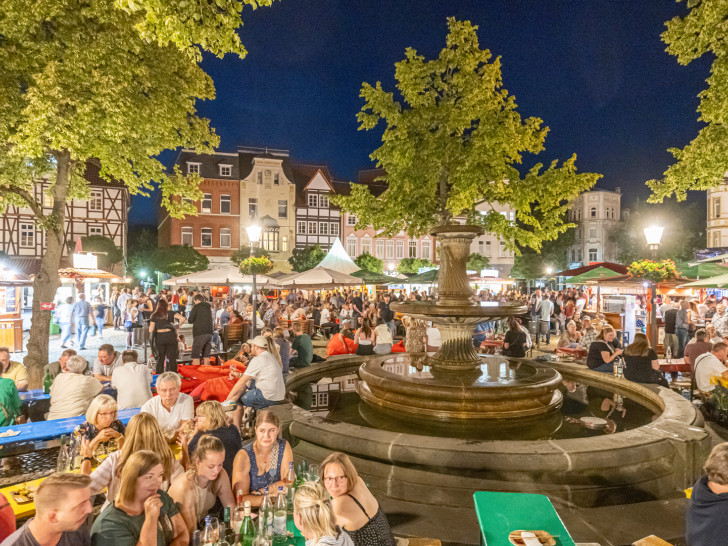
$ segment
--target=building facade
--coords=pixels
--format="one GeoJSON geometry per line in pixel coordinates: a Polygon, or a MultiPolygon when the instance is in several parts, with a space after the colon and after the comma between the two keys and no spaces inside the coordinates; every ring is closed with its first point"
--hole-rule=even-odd
{"type": "MultiPolygon", "coordinates": [[[[514,252],[508,249],[504,240],[491,232],[487,232],[473,240],[471,244],[471,253],[477,253],[489,259],[489,269],[498,271],[498,278],[508,278],[514,265],[514,252]]],[[[497,203],[481,203],[476,206],[476,210],[484,214],[485,213],[492,210],[501,214],[507,218],[510,222],[515,222],[516,211],[511,207],[497,203]]]]}
{"type": "MultiPolygon", "coordinates": [[[[94,235],[98,235],[110,238],[126,255],[127,243],[127,217],[129,206],[129,192],[123,183],[116,181],[108,181],[100,177],[100,165],[94,161],[88,161],[83,176],[89,183],[91,194],[88,200],[74,199],[66,203],[65,240],[69,245],[64,246],[62,266],[69,267],[74,242],[79,238],[94,235]]],[[[37,273],[46,248],[46,234],[35,222],[36,216],[30,208],[11,206],[3,214],[0,223],[0,251],[6,253],[14,262],[22,264],[20,269],[29,274],[37,273]]],[[[49,177],[37,181],[33,189],[34,198],[42,204],[45,213],[51,213],[53,202],[48,192],[53,183],[49,177]]],[[[123,262],[119,267],[123,269],[123,262]]]]}
{"type": "Polygon", "coordinates": [[[617,262],[618,245],[610,240],[610,235],[618,225],[621,220],[621,188],[614,191],[597,189],[580,194],[570,205],[567,215],[567,220],[576,224],[574,244],[567,250],[567,258],[572,268],[596,262],[617,262]]]}
{"type": "Polygon", "coordinates": [[[727,177],[721,185],[710,189],[707,192],[707,248],[717,248],[728,247],[728,179],[727,177]]]}
{"type": "Polygon", "coordinates": [[[348,183],[334,181],[327,167],[319,165],[312,165],[294,164],[292,168],[296,185],[296,223],[295,248],[301,249],[318,244],[325,250],[329,250],[336,239],[340,237],[342,232],[342,220],[340,208],[331,203],[331,195],[348,191],[348,183]]]}

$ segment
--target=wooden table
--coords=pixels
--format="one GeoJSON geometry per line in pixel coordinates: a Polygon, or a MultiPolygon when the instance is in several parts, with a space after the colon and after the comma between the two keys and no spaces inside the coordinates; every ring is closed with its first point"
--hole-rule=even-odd
{"type": "Polygon", "coordinates": [[[484,352],[488,354],[494,354],[496,350],[501,349],[504,344],[504,340],[487,340],[487,339],[480,343],[480,349],[484,352]]]}
{"type": "Polygon", "coordinates": [[[659,359],[658,361],[660,365],[660,372],[667,373],[691,373],[691,365],[685,362],[684,358],[673,358],[669,364],[667,363],[666,359],[659,359]]]}
{"type": "Polygon", "coordinates": [[[563,354],[572,356],[575,358],[584,358],[588,356],[588,351],[580,347],[573,348],[565,347],[558,347],[554,350],[556,354],[563,354]]]}

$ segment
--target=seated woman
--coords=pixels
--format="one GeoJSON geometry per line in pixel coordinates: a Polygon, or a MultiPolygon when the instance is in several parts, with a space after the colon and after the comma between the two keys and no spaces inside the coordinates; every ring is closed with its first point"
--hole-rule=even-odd
{"type": "Polygon", "coordinates": [[[320,465],[322,481],[327,491],[332,498],[332,505],[336,522],[351,538],[355,546],[363,546],[371,544],[382,546],[394,546],[396,543],[387,520],[377,501],[358,474],[347,455],[339,452],[333,452],[320,465]]]}
{"type": "Polygon", "coordinates": [[[124,467],[131,456],[136,452],[149,449],[157,454],[163,467],[163,478],[161,488],[166,490],[173,479],[184,472],[183,468],[175,458],[168,444],[162,434],[156,419],[148,413],[141,413],[132,417],[127,425],[124,444],[121,449],[112,453],[92,472],[92,462],[93,452],[90,448],[90,441],[82,440],[81,451],[82,460],[81,467],[81,472],[91,476],[91,494],[96,495],[108,488],[105,506],[119,493],[120,483],[119,478],[124,467]]]}
{"type": "Polygon", "coordinates": [[[368,318],[364,318],[361,327],[356,332],[354,339],[354,343],[357,345],[356,354],[360,356],[374,355],[374,348],[377,338],[377,332],[372,328],[370,320],[368,318]]]}
{"type": "Polygon", "coordinates": [[[381,355],[391,354],[393,340],[390,328],[380,317],[376,321],[376,328],[374,329],[376,342],[373,349],[374,354],[381,355]]]}
{"type": "Polygon", "coordinates": [[[626,347],[624,354],[625,366],[624,377],[631,381],[641,383],[654,383],[668,388],[668,383],[659,370],[660,367],[657,354],[649,345],[648,339],[645,334],[639,332],[635,334],[634,341],[626,347]]]}
{"type": "Polygon", "coordinates": [[[503,355],[520,358],[526,357],[526,350],[527,338],[525,334],[521,329],[517,319],[511,316],[508,320],[508,330],[505,335],[503,347],[503,355]]]}
{"type": "Polygon", "coordinates": [[[161,489],[163,484],[165,471],[162,461],[154,451],[143,450],[132,454],[120,474],[119,479],[120,485],[112,503],[106,506],[94,523],[91,530],[91,545],[96,546],[134,546],[138,545],[151,546],[186,546],[189,542],[189,534],[179,510],[171,497],[161,489]]]}
{"type": "Polygon", "coordinates": [[[232,477],[233,491],[243,491],[243,502],[249,500],[253,506],[259,506],[263,498],[262,494],[267,486],[270,492],[276,490],[278,486],[284,485],[283,476],[287,473],[290,463],[293,459],[291,447],[285,439],[279,439],[281,429],[278,417],[268,410],[258,411],[255,426],[255,441],[243,447],[235,457],[232,477]]]}
{"type": "Polygon", "coordinates": [[[219,498],[223,508],[234,507],[235,503],[228,474],[223,467],[226,456],[226,450],[222,442],[219,438],[209,435],[205,435],[200,438],[194,453],[192,468],[183,475],[178,476],[172,484],[169,490],[170,497],[181,507],[181,511],[187,530],[191,534],[214,506],[219,498]]]}
{"type": "Polygon", "coordinates": [[[251,348],[249,343],[246,342],[242,344],[240,349],[233,358],[229,360],[224,363],[225,366],[238,365],[240,364],[247,365],[251,357],[251,348]]]}
{"type": "Polygon", "coordinates": [[[587,366],[592,370],[605,373],[613,373],[613,364],[615,359],[622,354],[622,350],[616,337],[616,333],[612,326],[605,324],[594,342],[589,346],[589,350],[587,358],[587,366]]]}
{"type": "Polygon", "coordinates": [[[60,374],[55,378],[50,388],[50,401],[51,405],[48,420],[60,419],[82,415],[86,412],[92,401],[103,389],[102,384],[92,376],[84,375],[84,371],[88,366],[87,360],[78,354],[69,358],[66,364],[68,372],[60,374]]]}
{"type": "Polygon", "coordinates": [[[112,397],[105,394],[99,394],[91,403],[86,413],[87,421],[77,427],[75,433],[80,434],[90,441],[90,448],[93,454],[100,443],[107,446],[112,439],[118,442],[116,446],[121,447],[125,428],[124,424],[117,418],[117,401],[112,397]]]}
{"type": "Polygon", "coordinates": [[[14,380],[6,378],[0,378],[0,426],[9,426],[18,423],[24,423],[26,419],[22,414],[23,403],[19,396],[16,384],[14,380]]]}
{"type": "Polygon", "coordinates": [[[581,341],[581,333],[577,332],[576,324],[572,319],[567,323],[565,331],[561,335],[558,341],[557,347],[578,348],[579,344],[581,341]]]}
{"type": "Polygon", "coordinates": [[[236,455],[242,447],[242,441],[239,429],[227,421],[222,404],[217,401],[205,401],[196,408],[195,429],[192,437],[187,445],[183,445],[183,459],[188,453],[190,458],[194,459],[195,451],[202,436],[210,435],[219,439],[225,448],[225,454],[223,467],[228,476],[232,476],[233,462],[236,455]]]}
{"type": "MultiPolygon", "coordinates": [[[[324,487],[314,482],[305,482],[297,488],[294,499],[293,512],[293,519],[294,523],[306,540],[306,546],[356,546],[351,538],[337,525],[332,506],[332,501],[324,487]]],[[[380,544],[378,541],[366,544],[380,544]]]]}

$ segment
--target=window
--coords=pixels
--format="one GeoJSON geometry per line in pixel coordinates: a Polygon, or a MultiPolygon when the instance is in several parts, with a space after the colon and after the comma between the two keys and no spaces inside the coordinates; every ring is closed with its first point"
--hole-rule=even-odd
{"type": "Polygon", "coordinates": [[[329,199],[327,195],[321,195],[320,198],[320,202],[319,204],[320,208],[329,208],[329,199]]]}
{"type": "Polygon", "coordinates": [[[721,241],[720,232],[716,231],[714,232],[713,233],[713,242],[712,246],[713,248],[717,248],[721,246],[721,241]]]}
{"type": "Polygon", "coordinates": [[[485,252],[484,256],[487,257],[491,257],[491,241],[486,241],[485,244],[485,252]]]}
{"type": "Polygon", "coordinates": [[[91,195],[89,201],[89,211],[99,211],[103,210],[103,194],[102,190],[92,190],[91,195]]]}
{"type": "Polygon", "coordinates": [[[220,214],[230,214],[231,210],[231,199],[230,195],[220,195],[220,214]]]}
{"type": "Polygon", "coordinates": [[[212,228],[202,228],[201,233],[201,247],[212,247],[212,228]]]}
{"type": "Polygon", "coordinates": [[[592,241],[593,240],[597,238],[597,229],[595,228],[590,228],[589,233],[589,237],[592,241]]]}
{"type": "Polygon", "coordinates": [[[200,169],[201,163],[188,162],[187,165],[187,170],[188,174],[192,174],[194,173],[198,174],[200,173],[200,169]]]}
{"type": "Polygon", "coordinates": [[[309,207],[313,208],[318,207],[318,194],[313,193],[309,193],[308,196],[307,203],[308,201],[308,207],[309,207]]]}
{"type": "Polygon", "coordinates": [[[287,218],[288,216],[288,209],[287,200],[278,200],[278,217],[281,218],[287,218]]]}
{"type": "Polygon", "coordinates": [[[210,213],[211,211],[212,200],[212,196],[213,195],[205,193],[207,194],[203,194],[203,197],[201,205],[201,211],[204,213],[210,213]]]}
{"type": "Polygon", "coordinates": [[[346,250],[350,257],[356,257],[357,255],[357,239],[354,237],[348,237],[346,243],[346,250]]]}
{"type": "Polygon", "coordinates": [[[480,240],[478,242],[478,253],[482,255],[483,255],[484,251],[484,241],[480,240]]]}
{"type": "Polygon", "coordinates": [[[274,173],[274,185],[279,185],[280,183],[280,178],[279,173],[274,173]]]}
{"type": "MultiPolygon", "coordinates": [[[[371,239],[367,237],[362,239],[361,248],[361,250],[362,254],[366,253],[371,254],[371,239]]],[[[337,224],[333,224],[331,225],[335,225],[337,224]]]]}
{"type": "Polygon", "coordinates": [[[228,228],[221,228],[220,233],[220,248],[231,248],[231,230],[228,228]]]}
{"type": "Polygon", "coordinates": [[[258,214],[258,202],[257,198],[249,198],[249,204],[248,213],[249,217],[253,218],[257,218],[258,214]]]}
{"type": "Polygon", "coordinates": [[[263,231],[262,236],[262,247],[266,250],[274,252],[278,252],[279,248],[279,230],[276,226],[276,228],[267,228],[263,231]]]}
{"type": "Polygon", "coordinates": [[[330,226],[330,234],[333,236],[338,236],[339,234],[339,223],[331,223],[330,226]]]}
{"type": "Polygon", "coordinates": [[[297,233],[300,234],[306,234],[306,222],[304,221],[298,221],[297,224],[297,233]]]}
{"type": "Polygon", "coordinates": [[[20,247],[35,247],[35,227],[33,223],[20,223],[20,247]]]}
{"type": "Polygon", "coordinates": [[[384,259],[384,249],[385,245],[383,240],[377,240],[376,243],[376,257],[380,259],[384,259]]]}
{"type": "Polygon", "coordinates": [[[713,199],[713,208],[714,218],[720,218],[721,210],[721,206],[720,199],[721,198],[717,197],[713,199]]]}
{"type": "Polygon", "coordinates": [[[394,257],[394,241],[390,240],[386,240],[386,258],[389,259],[393,259],[394,257]]]}
{"type": "Polygon", "coordinates": [[[193,227],[181,227],[181,245],[193,246],[193,227]]]}
{"type": "Polygon", "coordinates": [[[396,259],[403,259],[404,257],[404,241],[400,240],[398,240],[394,243],[396,243],[396,259]]]}
{"type": "Polygon", "coordinates": [[[219,175],[221,176],[230,177],[232,174],[232,166],[230,165],[219,165],[219,175]]]}
{"type": "Polygon", "coordinates": [[[499,252],[500,257],[504,257],[507,256],[507,253],[504,241],[500,241],[499,248],[499,252]]]}
{"type": "Polygon", "coordinates": [[[262,184],[263,180],[263,175],[262,171],[259,171],[257,174],[257,184],[262,184]]]}
{"type": "Polygon", "coordinates": [[[583,260],[583,251],[580,247],[578,250],[577,248],[577,262],[582,262],[583,260]]]}
{"type": "Polygon", "coordinates": [[[576,212],[576,216],[577,216],[576,220],[581,220],[581,209],[578,209],[576,212]]]}
{"type": "Polygon", "coordinates": [[[43,206],[46,207],[53,207],[53,196],[47,193],[43,193],[43,206]]]}
{"type": "Polygon", "coordinates": [[[421,256],[423,259],[430,260],[430,241],[422,241],[421,246],[421,256]]]}
{"type": "Polygon", "coordinates": [[[287,252],[288,250],[288,238],[287,236],[283,236],[281,239],[281,251],[283,252],[287,252]]]}
{"type": "Polygon", "coordinates": [[[308,233],[311,234],[317,234],[317,222],[312,221],[308,221],[308,233]]]}
{"type": "Polygon", "coordinates": [[[348,226],[352,226],[356,225],[357,221],[357,220],[356,216],[352,214],[348,214],[347,217],[347,224],[348,226]]]}
{"type": "Polygon", "coordinates": [[[590,210],[590,217],[595,218],[597,217],[597,211],[596,207],[591,207],[590,210]]]}
{"type": "Polygon", "coordinates": [[[95,235],[102,236],[103,234],[103,230],[102,226],[89,226],[88,230],[89,234],[89,236],[93,236],[95,235]]]}
{"type": "Polygon", "coordinates": [[[598,259],[598,249],[592,248],[590,248],[588,252],[589,252],[589,262],[596,262],[598,259]]]}
{"type": "Polygon", "coordinates": [[[320,222],[319,225],[319,234],[322,235],[328,235],[328,226],[329,226],[328,222],[320,222]]]}
{"type": "Polygon", "coordinates": [[[417,241],[415,240],[410,240],[408,246],[408,257],[411,258],[417,258],[417,241]]]}

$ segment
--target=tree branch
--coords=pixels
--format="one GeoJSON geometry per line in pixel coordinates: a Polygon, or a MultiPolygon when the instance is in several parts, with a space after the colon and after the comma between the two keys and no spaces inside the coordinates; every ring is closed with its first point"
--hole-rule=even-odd
{"type": "Polygon", "coordinates": [[[17,195],[23,199],[33,211],[37,217],[38,217],[42,220],[46,219],[42,206],[34,199],[30,192],[19,188],[9,187],[4,187],[3,189],[8,192],[17,195]]]}

